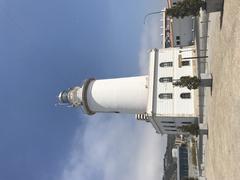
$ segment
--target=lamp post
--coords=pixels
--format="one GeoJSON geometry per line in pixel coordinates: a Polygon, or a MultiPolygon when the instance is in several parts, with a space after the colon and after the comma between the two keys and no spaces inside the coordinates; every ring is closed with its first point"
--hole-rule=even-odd
{"type": "Polygon", "coordinates": [[[165,10],[161,10],[161,11],[152,12],[145,15],[144,20],[144,25],[146,21],[146,20],[148,16],[156,14],[160,14],[164,12],[165,12],[165,10]]]}

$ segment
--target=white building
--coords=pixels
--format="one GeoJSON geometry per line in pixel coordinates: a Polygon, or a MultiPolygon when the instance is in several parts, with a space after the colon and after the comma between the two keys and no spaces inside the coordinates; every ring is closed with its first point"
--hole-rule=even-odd
{"type": "Polygon", "coordinates": [[[195,62],[189,60],[185,61],[184,58],[192,57],[194,53],[194,49],[190,48],[181,49],[177,48],[169,48],[165,49],[161,49],[159,50],[155,49],[150,52],[149,79],[149,93],[147,110],[147,114],[151,122],[155,128],[158,133],[167,134],[177,134],[181,133],[178,127],[195,123],[197,119],[194,103],[196,98],[193,90],[189,90],[186,88],[181,88],[173,86],[172,82],[179,79],[183,76],[193,76],[195,71],[194,70],[196,67],[195,62]]]}
{"type": "Polygon", "coordinates": [[[136,119],[151,122],[157,133],[166,134],[180,134],[181,132],[178,127],[185,125],[191,124],[196,122],[197,116],[194,105],[196,99],[193,90],[173,86],[172,82],[179,79],[183,76],[195,76],[196,62],[188,58],[194,57],[194,49],[191,47],[187,47],[182,49],[178,48],[152,49],[149,54],[149,74],[144,76],[109,79],[100,80],[90,79],[86,80],[81,88],[78,86],[61,92],[59,95],[59,101],[62,103],[82,108],[86,114],[92,115],[99,112],[116,113],[125,113],[136,114],[136,119]]]}
{"type": "MultiPolygon", "coordinates": [[[[194,36],[195,38],[194,32],[195,20],[193,16],[189,16],[182,18],[177,18],[173,17],[173,18],[166,15],[166,9],[163,13],[163,42],[166,42],[162,44],[164,48],[173,47],[181,47],[193,45],[194,41],[194,36]]],[[[167,8],[170,8],[174,6],[178,1],[182,1],[180,0],[167,0],[167,8]]]]}

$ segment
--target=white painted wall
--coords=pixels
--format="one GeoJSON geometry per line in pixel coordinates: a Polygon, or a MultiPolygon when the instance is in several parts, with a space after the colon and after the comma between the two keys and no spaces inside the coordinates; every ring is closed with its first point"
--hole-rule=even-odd
{"type": "MultiPolygon", "coordinates": [[[[172,82],[166,82],[162,83],[158,81],[162,77],[172,77],[174,81],[175,80],[180,79],[181,76],[193,76],[192,60],[186,59],[191,62],[189,66],[185,66],[179,67],[179,48],[166,48],[168,49],[163,49],[159,51],[158,62],[158,75],[157,73],[158,78],[157,87],[157,93],[158,95],[162,93],[172,93],[173,97],[172,99],[163,99],[157,98],[157,109],[156,113],[160,115],[172,116],[185,115],[183,116],[189,115],[193,115],[194,113],[194,101],[193,90],[191,91],[186,88],[182,88],[178,87],[172,85],[172,82]],[[160,67],[160,62],[173,62],[173,67],[160,67]],[[180,96],[181,93],[191,93],[191,98],[189,99],[182,99],[180,96]]],[[[185,52],[181,52],[182,57],[191,57],[193,56],[192,51],[183,51],[185,52]]]]}
{"type": "Polygon", "coordinates": [[[87,97],[89,107],[92,111],[99,112],[112,112],[135,113],[145,113],[146,111],[148,95],[147,80],[147,76],[139,76],[137,77],[120,78],[112,79],[96,80],[91,82],[88,88],[87,97]]]}
{"type": "Polygon", "coordinates": [[[181,46],[181,47],[186,46],[192,45],[192,41],[194,40],[193,31],[192,32],[193,26],[193,21],[192,16],[187,16],[189,17],[179,18],[173,18],[173,35],[174,47],[181,46]],[[177,45],[177,42],[176,37],[179,36],[180,36],[180,45],[177,45]]]}
{"type": "Polygon", "coordinates": [[[158,116],[154,118],[154,120],[156,123],[161,129],[164,134],[183,134],[180,129],[177,128],[180,127],[184,125],[189,125],[185,123],[187,122],[192,124],[196,123],[197,119],[196,117],[183,117],[185,116],[179,117],[173,117],[175,116],[170,117],[158,116]],[[174,127],[169,127],[172,126],[174,127]]]}
{"type": "Polygon", "coordinates": [[[190,62],[189,66],[181,66],[181,58],[179,59],[180,54],[182,58],[189,57],[193,56],[193,47],[183,48],[184,49],[177,48],[173,48],[159,49],[157,58],[155,60],[152,51],[150,57],[151,64],[150,68],[150,72],[154,72],[154,74],[150,73],[149,80],[154,81],[153,84],[149,84],[149,97],[152,97],[152,106],[149,105],[147,111],[151,120],[151,121],[158,133],[175,134],[180,134],[182,133],[180,129],[178,129],[179,126],[188,125],[185,123],[195,123],[197,119],[194,110],[194,99],[193,90],[189,90],[186,88],[182,88],[173,86],[172,82],[161,82],[158,80],[162,77],[171,77],[176,80],[183,76],[193,76],[193,66],[192,59],[186,59],[190,62]],[[172,93],[173,96],[172,99],[160,99],[158,95],[162,93],[172,93]],[[187,93],[191,93],[191,99],[184,99],[180,97],[180,93],[187,93]],[[174,66],[170,67],[160,67],[161,62],[172,62],[174,66]],[[154,75],[155,78],[150,77],[154,75]],[[153,68],[153,64],[155,65],[153,68]]]}
{"type": "MultiPolygon", "coordinates": [[[[194,95],[193,91],[195,90],[190,90],[186,88],[182,88],[174,86],[174,96],[177,97],[173,100],[175,100],[174,107],[174,113],[177,114],[182,115],[180,114],[190,115],[194,114],[194,95]],[[181,93],[191,93],[191,99],[182,99],[180,96],[181,93]]],[[[179,54],[182,55],[182,58],[188,57],[192,57],[193,55],[193,51],[184,51],[180,53],[179,52],[180,49],[175,49],[176,56],[175,56],[177,64],[176,62],[174,65],[174,76],[173,74],[174,79],[179,79],[183,76],[193,76],[193,66],[192,59],[182,59],[182,61],[189,61],[191,65],[187,66],[179,66],[179,58],[178,60],[179,54]]]]}

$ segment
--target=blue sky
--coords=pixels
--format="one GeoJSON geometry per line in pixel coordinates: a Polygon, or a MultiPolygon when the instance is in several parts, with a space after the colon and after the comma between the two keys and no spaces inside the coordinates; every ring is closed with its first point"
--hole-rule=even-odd
{"type": "Polygon", "coordinates": [[[147,72],[147,49],[161,46],[160,35],[160,26],[159,15],[149,18],[147,24],[143,25],[143,18],[146,13],[161,9],[164,3],[159,0],[74,0],[70,1],[64,0],[0,0],[0,80],[1,84],[0,97],[1,101],[0,108],[1,115],[0,122],[0,179],[9,180],[80,180],[145,179],[151,180],[160,179],[162,172],[162,163],[161,159],[164,152],[166,138],[155,134],[154,130],[150,124],[135,121],[133,115],[122,115],[100,114],[90,117],[82,114],[81,110],[64,107],[55,107],[57,93],[62,90],[82,83],[85,78],[94,77],[98,79],[139,75],[147,72]]]}

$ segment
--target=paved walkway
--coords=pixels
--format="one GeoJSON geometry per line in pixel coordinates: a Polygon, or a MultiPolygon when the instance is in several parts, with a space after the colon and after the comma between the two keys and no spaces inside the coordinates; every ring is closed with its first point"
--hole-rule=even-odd
{"type": "MultiPolygon", "coordinates": [[[[198,57],[205,57],[207,54],[207,42],[208,36],[207,38],[208,32],[208,16],[206,12],[207,11],[200,11],[200,15],[196,20],[196,28],[195,26],[196,34],[196,41],[197,53],[198,57]]],[[[207,114],[207,108],[206,103],[208,95],[210,91],[210,88],[206,88],[200,87],[199,90],[199,102],[198,100],[199,106],[199,126],[201,126],[201,128],[206,128],[207,130],[207,124],[206,120],[207,114]]],[[[205,172],[203,168],[202,168],[205,161],[205,147],[207,139],[207,135],[200,134],[198,137],[197,155],[198,159],[198,165],[199,175],[201,175],[205,176],[205,172]]],[[[201,73],[209,73],[209,67],[208,58],[199,58],[198,61],[198,73],[199,77],[201,73]]]]}
{"type": "Polygon", "coordinates": [[[211,22],[209,22],[209,39],[208,43],[209,51],[208,53],[210,62],[210,70],[213,75],[213,83],[212,96],[209,95],[207,104],[208,110],[207,116],[209,132],[206,155],[206,174],[208,180],[239,180],[240,156],[240,0],[225,0],[224,7],[224,11],[222,24],[222,28],[220,28],[220,13],[211,13],[209,17],[211,22]]]}

